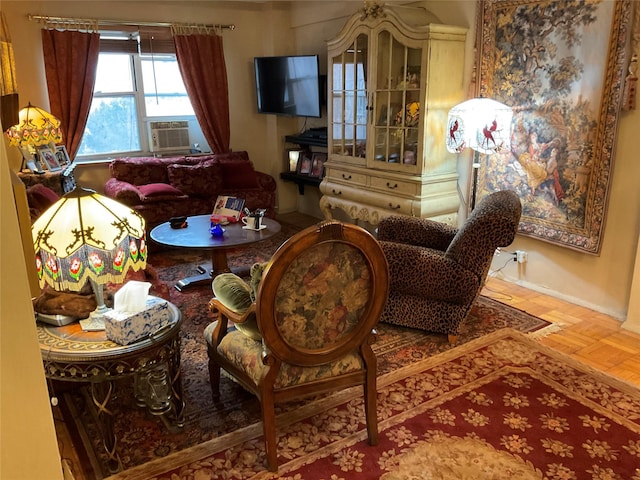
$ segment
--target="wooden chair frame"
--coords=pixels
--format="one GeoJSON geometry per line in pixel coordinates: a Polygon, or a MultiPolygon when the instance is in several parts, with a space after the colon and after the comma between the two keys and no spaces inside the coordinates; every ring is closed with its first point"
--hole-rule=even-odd
{"type": "Polygon", "coordinates": [[[374,446],[378,441],[376,386],[377,362],[371,346],[375,338],[375,328],[387,298],[389,281],[388,265],[379,243],[370,233],[360,227],[335,221],[328,221],[308,228],[298,233],[283,244],[274,255],[264,271],[255,303],[242,315],[232,311],[214,297],[209,304],[211,311],[219,313],[217,324],[208,342],[209,370],[214,401],[219,400],[220,368],[228,372],[245,388],[257,396],[261,405],[268,470],[277,471],[277,449],[275,403],[311,395],[316,395],[363,384],[365,413],[369,443],[374,446]],[[351,332],[332,345],[313,350],[297,348],[286,341],[276,325],[276,294],[279,285],[293,261],[310,248],[324,242],[343,242],[359,250],[366,262],[371,276],[371,288],[368,301],[358,323],[351,332]],[[257,384],[241,369],[219,353],[217,348],[228,331],[228,320],[241,324],[253,315],[257,316],[257,323],[263,338],[262,363],[270,368],[257,384]],[[364,366],[362,370],[306,383],[276,388],[275,383],[283,363],[306,367],[323,365],[337,360],[354,351],[358,352],[364,366]]]}

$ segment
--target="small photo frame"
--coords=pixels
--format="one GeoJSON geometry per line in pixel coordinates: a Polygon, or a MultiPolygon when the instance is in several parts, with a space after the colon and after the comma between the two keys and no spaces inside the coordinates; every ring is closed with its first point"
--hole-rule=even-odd
{"type": "Polygon", "coordinates": [[[288,149],[287,152],[287,163],[288,171],[295,173],[298,171],[298,164],[299,160],[302,156],[303,150],[297,149],[288,149]]]}
{"type": "Polygon", "coordinates": [[[55,153],[51,148],[47,146],[48,147],[39,147],[38,153],[41,163],[45,168],[51,172],[54,172],[62,170],[62,168],[57,159],[55,153]]]}
{"type": "Polygon", "coordinates": [[[34,159],[32,159],[26,161],[26,165],[29,170],[33,173],[44,173],[44,172],[40,166],[39,162],[34,159]]]}
{"type": "Polygon", "coordinates": [[[314,153],[312,156],[312,165],[311,169],[310,176],[318,178],[322,178],[324,175],[324,164],[327,158],[327,153],[314,153]]]}
{"type": "Polygon", "coordinates": [[[71,163],[70,158],[67,151],[65,146],[63,145],[58,145],[60,146],[56,146],[56,149],[55,156],[57,160],[59,165],[63,168],[67,166],[71,163]]]}
{"type": "Polygon", "coordinates": [[[298,174],[303,175],[310,175],[312,168],[312,157],[310,153],[304,152],[300,157],[298,164],[298,174]]]}

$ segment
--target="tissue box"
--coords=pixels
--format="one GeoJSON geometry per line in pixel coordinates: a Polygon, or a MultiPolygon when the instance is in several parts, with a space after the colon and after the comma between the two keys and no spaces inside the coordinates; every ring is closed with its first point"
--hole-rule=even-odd
{"type": "Polygon", "coordinates": [[[108,339],[122,345],[127,345],[156,332],[171,322],[171,312],[166,300],[156,297],[147,297],[146,308],[139,312],[124,312],[113,310],[105,313],[105,332],[108,339]]]}

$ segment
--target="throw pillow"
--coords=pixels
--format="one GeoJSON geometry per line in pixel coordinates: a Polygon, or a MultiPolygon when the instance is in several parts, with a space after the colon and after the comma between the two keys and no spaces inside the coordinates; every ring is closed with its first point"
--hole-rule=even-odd
{"type": "Polygon", "coordinates": [[[199,164],[193,165],[183,165],[179,164],[169,165],[168,169],[168,173],[170,184],[189,196],[214,197],[222,190],[223,181],[221,165],[208,162],[199,164]]]}
{"type": "Polygon", "coordinates": [[[60,196],[50,188],[40,184],[35,184],[26,189],[28,204],[30,208],[38,209],[41,213],[58,200],[60,196]]]}
{"type": "MultiPolygon", "coordinates": [[[[212,287],[214,295],[217,299],[227,307],[236,313],[243,314],[255,300],[257,294],[258,286],[267,263],[255,263],[251,268],[250,272],[251,276],[250,285],[238,276],[232,273],[223,273],[216,276],[212,283],[212,287]]],[[[258,341],[262,339],[257,323],[255,314],[251,314],[243,323],[234,323],[236,329],[251,339],[258,341]]]]}
{"type": "Polygon", "coordinates": [[[237,189],[258,188],[258,183],[256,173],[251,162],[237,161],[232,162],[221,162],[220,164],[222,171],[224,190],[237,189]]]}
{"type": "Polygon", "coordinates": [[[214,278],[212,282],[212,289],[215,297],[228,308],[237,313],[241,314],[245,312],[251,304],[250,289],[249,285],[240,277],[232,273],[221,273],[214,278]]]}
{"type": "Polygon", "coordinates": [[[181,197],[186,197],[184,193],[171,185],[163,183],[150,183],[152,184],[141,185],[137,187],[142,196],[141,199],[143,202],[158,201],[170,199],[172,200],[181,197]]]}

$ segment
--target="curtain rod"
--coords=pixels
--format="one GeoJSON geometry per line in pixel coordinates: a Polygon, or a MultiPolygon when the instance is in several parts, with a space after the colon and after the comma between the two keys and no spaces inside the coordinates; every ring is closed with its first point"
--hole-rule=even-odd
{"type": "MultiPolygon", "coordinates": [[[[175,24],[164,22],[135,22],[111,20],[106,20],[86,19],[45,16],[28,14],[27,16],[30,21],[58,23],[62,24],[67,23],[72,24],[76,24],[96,22],[100,25],[107,26],[116,26],[153,27],[170,27],[175,24]]],[[[219,24],[213,25],[191,24],[179,24],[183,26],[194,27],[202,27],[224,29],[235,30],[235,24],[219,24]]]]}

